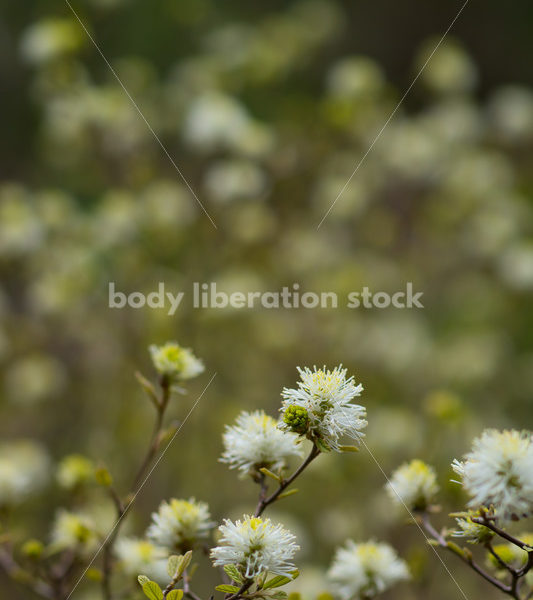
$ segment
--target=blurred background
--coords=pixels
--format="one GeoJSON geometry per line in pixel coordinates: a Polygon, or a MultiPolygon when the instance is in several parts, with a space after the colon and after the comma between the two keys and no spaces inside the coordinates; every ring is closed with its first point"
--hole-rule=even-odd
{"type": "MultiPolygon", "coordinates": [[[[369,410],[368,444],[387,473],[414,456],[424,458],[438,467],[443,515],[465,504],[459,486],[451,483],[450,461],[468,451],[471,439],[486,427],[530,427],[533,380],[533,141],[532,4],[471,1],[320,229],[316,227],[460,7],[456,2],[303,0],[298,2],[73,0],[72,4],[217,225],[214,229],[65,3],[31,0],[4,5],[0,24],[2,117],[0,211],[0,322],[1,460],[36,469],[32,492],[19,500],[10,521],[17,543],[33,536],[46,541],[57,506],[81,505],[104,525],[113,521],[113,507],[102,492],[92,488],[73,499],[56,484],[56,465],[66,454],[81,453],[109,467],[120,490],[129,482],[149,440],[153,410],[132,376],[136,369],[153,378],[147,345],[175,339],[204,359],[206,370],[170,408],[170,418],[182,420],[214,372],[217,377],[142,492],[125,530],[141,536],[162,498],[194,496],[209,503],[215,520],[252,510],[257,490],[218,462],[223,428],[243,409],[264,408],[275,417],[283,386],[295,387],[297,365],[345,365],[366,388],[362,400],[369,410]],[[162,309],[108,308],[108,283],[114,281],[119,291],[149,293],[164,281],[167,291],[190,293],[192,282],[215,281],[219,289],[245,291],[274,290],[298,282],[302,290],[337,292],[341,296],[364,287],[393,293],[410,281],[423,294],[424,309],[193,310],[189,295],[172,318],[162,309]]],[[[397,599],[452,599],[460,594],[406,516],[394,510],[383,491],[384,477],[365,450],[357,455],[323,456],[299,483],[300,493],[275,506],[271,514],[297,532],[302,550],[297,562],[304,574],[297,584],[310,600],[325,588],[322,577],[335,547],[347,538],[389,540],[410,563],[415,579],[384,596],[397,599]]],[[[468,596],[496,598],[498,594],[451,558],[446,561],[468,596]]],[[[196,591],[207,598],[217,580],[206,564],[196,591]]],[[[22,588],[2,579],[0,598],[29,598],[22,588]]],[[[84,582],[75,594],[82,600],[100,598],[97,584],[84,582]]],[[[0,493],[10,483],[2,474],[0,493]]]]}

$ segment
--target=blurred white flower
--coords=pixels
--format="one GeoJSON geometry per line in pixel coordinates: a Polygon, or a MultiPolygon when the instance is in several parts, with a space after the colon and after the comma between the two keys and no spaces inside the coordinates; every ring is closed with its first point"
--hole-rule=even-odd
{"type": "Polygon", "coordinates": [[[168,502],[163,501],[159,507],[158,511],[152,514],[152,522],[147,531],[147,537],[157,545],[173,550],[183,552],[192,548],[196,542],[207,537],[210,531],[215,525],[210,519],[209,506],[203,502],[198,502],[193,498],[187,500],[172,499],[168,502]]]}
{"type": "Polygon", "coordinates": [[[533,138],[533,93],[529,89],[516,86],[506,86],[496,92],[489,103],[488,112],[488,116],[492,126],[500,136],[512,142],[518,142],[533,138]]]}
{"type": "Polygon", "coordinates": [[[209,169],[206,175],[205,185],[210,195],[216,200],[223,203],[229,202],[236,199],[243,199],[254,200],[261,196],[265,191],[267,187],[267,180],[264,171],[252,162],[244,160],[225,160],[213,164],[209,169]]]}
{"type": "Polygon", "coordinates": [[[409,578],[409,572],[406,564],[389,544],[372,542],[357,544],[349,539],[345,546],[338,549],[328,573],[329,578],[337,594],[344,600],[349,600],[353,598],[371,598],[380,593],[384,592],[395,584],[409,578]]]}
{"type": "Polygon", "coordinates": [[[125,537],[118,540],[115,547],[115,552],[123,570],[126,574],[136,577],[140,574],[150,577],[161,583],[168,579],[167,566],[168,551],[155,545],[147,540],[130,537],[125,537]]]}
{"type": "Polygon", "coordinates": [[[385,84],[383,72],[377,63],[371,59],[362,56],[344,58],[335,64],[328,74],[327,84],[329,92],[334,96],[350,98],[372,97],[382,90],[385,84]]]}
{"type": "Polygon", "coordinates": [[[51,546],[53,550],[60,551],[68,549],[76,552],[82,556],[95,550],[98,544],[98,536],[96,532],[95,523],[89,516],[60,509],[57,513],[51,532],[51,546]]]}
{"type": "Polygon", "coordinates": [[[196,357],[190,349],[181,347],[177,342],[168,342],[162,346],[150,345],[149,350],[155,368],[160,375],[167,377],[171,380],[187,380],[195,377],[204,371],[204,366],[201,360],[196,357]]]}
{"type": "Polygon", "coordinates": [[[56,476],[58,482],[60,486],[66,489],[71,490],[87,483],[94,479],[95,467],[91,460],[82,455],[77,454],[73,454],[64,457],[59,464],[56,476]]]}
{"type": "Polygon", "coordinates": [[[186,116],[184,126],[184,137],[192,145],[202,150],[211,150],[220,147],[231,147],[240,136],[244,134],[250,123],[250,119],[246,110],[235,98],[218,93],[213,92],[202,95],[193,102],[186,116]]]}
{"type": "Polygon", "coordinates": [[[466,455],[463,462],[456,460],[452,463],[453,470],[461,476],[463,486],[470,495],[469,507],[476,509],[482,506],[488,507],[493,504],[498,520],[504,521],[533,515],[533,446],[531,433],[512,430],[498,431],[494,429],[484,430],[481,436],[474,440],[471,451],[466,455]]]}
{"type": "Polygon", "coordinates": [[[78,48],[83,40],[80,30],[79,25],[71,19],[64,19],[57,18],[42,20],[32,25],[24,32],[21,42],[21,52],[24,58],[29,62],[38,64],[43,63],[63,55],[70,53],[78,48]]]}
{"type": "MultiPolygon", "coordinates": [[[[458,43],[448,39],[437,50],[426,65],[421,75],[427,86],[438,93],[454,93],[469,92],[475,87],[478,77],[476,66],[466,52],[458,43]]],[[[438,40],[430,39],[425,44],[418,58],[418,68],[422,67],[437,45],[438,40]]]]}
{"type": "Polygon", "coordinates": [[[339,451],[341,438],[347,436],[358,444],[364,435],[363,430],[366,426],[366,409],[362,406],[350,403],[353,398],[360,395],[364,388],[361,384],[355,385],[353,376],[346,379],[347,370],[340,365],[332,370],[321,369],[297,368],[301,378],[297,389],[284,388],[282,395],[283,428],[307,436],[328,448],[339,451]]]}
{"type": "Polygon", "coordinates": [[[291,456],[302,456],[302,451],[298,443],[298,437],[293,433],[281,431],[276,420],[261,411],[257,411],[250,413],[245,411],[238,416],[235,425],[226,427],[223,437],[224,451],[220,460],[229,464],[231,469],[236,468],[244,475],[256,473],[260,467],[265,467],[276,472],[284,467],[291,456]]]}
{"type": "Polygon", "coordinates": [[[295,542],[295,536],[279,524],[275,525],[268,519],[245,516],[243,520],[238,520],[234,523],[227,518],[219,528],[221,534],[220,545],[211,550],[211,557],[215,566],[232,564],[237,566],[244,577],[251,578],[264,573],[269,572],[290,577],[295,568],[291,561],[299,547],[295,542]]]}
{"type": "Polygon", "coordinates": [[[43,355],[35,353],[22,358],[13,364],[7,372],[5,379],[5,389],[10,400],[15,404],[28,405],[36,404],[62,392],[66,383],[66,372],[61,362],[51,356],[43,355]]]}
{"type": "Polygon", "coordinates": [[[25,498],[41,490],[48,479],[50,463],[49,457],[44,449],[33,442],[25,440],[19,440],[12,442],[0,445],[0,507],[9,506],[16,504],[25,498]]]}
{"type": "Polygon", "coordinates": [[[426,508],[430,504],[438,490],[435,471],[431,466],[420,460],[416,459],[408,463],[401,465],[392,475],[386,486],[387,493],[394,502],[407,505],[409,509],[413,510],[426,508]]]}

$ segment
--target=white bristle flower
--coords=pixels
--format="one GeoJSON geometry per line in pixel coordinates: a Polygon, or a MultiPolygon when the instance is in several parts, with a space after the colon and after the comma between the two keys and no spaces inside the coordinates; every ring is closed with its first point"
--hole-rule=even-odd
{"type": "Polygon", "coordinates": [[[367,424],[365,407],[350,403],[352,399],[360,395],[364,388],[361,384],[355,385],[353,377],[346,378],[347,370],[340,365],[332,370],[321,369],[297,368],[301,379],[296,390],[284,388],[282,406],[283,419],[282,428],[304,435],[315,441],[319,446],[341,452],[341,441],[344,436],[350,438],[358,445],[364,435],[363,430],[367,424]]]}
{"type": "Polygon", "coordinates": [[[328,577],[337,595],[344,600],[350,600],[356,598],[371,598],[385,591],[400,581],[409,579],[409,573],[407,565],[390,545],[383,543],[370,542],[358,544],[349,539],[343,547],[337,549],[334,559],[328,573],[328,577]]]}
{"type": "Polygon", "coordinates": [[[71,550],[81,555],[85,555],[95,550],[98,544],[98,536],[94,521],[89,516],[60,509],[57,514],[52,527],[51,538],[51,548],[56,551],[71,550]]]}
{"type": "Polygon", "coordinates": [[[420,460],[416,459],[401,465],[392,475],[386,486],[386,490],[390,497],[395,503],[404,504],[411,510],[423,510],[431,503],[439,488],[437,484],[435,471],[431,466],[420,460]]]}
{"type": "Polygon", "coordinates": [[[164,501],[160,504],[158,511],[152,514],[152,522],[147,531],[147,537],[157,545],[174,551],[185,552],[192,548],[198,540],[206,538],[215,524],[211,521],[208,505],[203,502],[198,502],[193,498],[187,500],[172,499],[168,502],[164,501]]]}
{"type": "Polygon", "coordinates": [[[122,569],[126,574],[136,577],[140,574],[146,575],[160,582],[168,580],[167,567],[168,550],[159,547],[147,540],[130,537],[125,537],[118,540],[115,547],[115,553],[117,558],[120,562],[122,569]]]}
{"type": "Polygon", "coordinates": [[[187,380],[196,377],[204,371],[204,366],[202,361],[196,357],[190,349],[181,347],[177,342],[169,342],[161,346],[151,345],[149,350],[155,369],[161,376],[166,377],[172,381],[187,380]]]}
{"type": "Polygon", "coordinates": [[[280,430],[277,421],[261,411],[248,412],[244,411],[237,417],[235,425],[227,426],[223,435],[224,451],[220,459],[221,462],[228,463],[231,469],[237,468],[243,475],[254,474],[262,467],[277,471],[285,467],[290,456],[302,456],[302,451],[299,442],[298,436],[293,433],[280,430]]]}
{"type": "Polygon", "coordinates": [[[463,486],[471,497],[468,506],[474,509],[484,506],[493,506],[497,517],[502,522],[528,516],[533,514],[533,446],[531,433],[512,430],[501,431],[490,429],[483,432],[481,436],[474,440],[471,451],[467,454],[462,462],[455,460],[452,464],[453,470],[461,476],[463,486]]]}
{"type": "Polygon", "coordinates": [[[249,579],[268,572],[290,577],[296,568],[291,561],[299,547],[295,542],[295,536],[280,524],[273,524],[270,520],[245,515],[243,519],[235,522],[226,519],[219,529],[221,536],[219,545],[211,550],[211,557],[215,566],[236,565],[243,577],[249,579]]]}

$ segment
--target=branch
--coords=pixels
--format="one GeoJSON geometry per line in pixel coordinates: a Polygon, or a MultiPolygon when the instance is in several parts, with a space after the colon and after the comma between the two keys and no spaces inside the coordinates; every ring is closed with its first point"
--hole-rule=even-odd
{"type": "Polygon", "coordinates": [[[5,546],[0,548],[0,566],[13,581],[26,584],[31,589],[38,595],[48,600],[55,600],[57,597],[54,588],[41,580],[33,577],[21,567],[18,564],[14,559],[12,553],[7,550],[5,546]],[[24,575],[25,581],[20,578],[20,574],[24,575]]]}
{"type": "Polygon", "coordinates": [[[465,554],[459,554],[452,549],[443,535],[434,528],[430,521],[427,513],[422,513],[420,519],[423,526],[427,533],[433,537],[440,547],[449,551],[460,558],[463,562],[469,566],[483,578],[501,591],[519,600],[516,590],[511,586],[506,585],[488,573],[475,562],[472,557],[465,554]]]}
{"type": "Polygon", "coordinates": [[[269,505],[276,501],[283,491],[292,484],[295,480],[307,467],[320,453],[320,450],[314,444],[308,456],[293,474],[287,479],[280,482],[278,489],[273,492],[270,496],[266,497],[266,488],[264,488],[264,475],[263,477],[260,496],[254,515],[255,517],[259,517],[269,505]]]}

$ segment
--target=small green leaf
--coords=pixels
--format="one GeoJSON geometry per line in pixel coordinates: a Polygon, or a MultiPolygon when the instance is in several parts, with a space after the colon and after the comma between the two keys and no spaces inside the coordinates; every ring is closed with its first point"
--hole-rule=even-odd
{"type": "Polygon", "coordinates": [[[110,473],[106,467],[100,466],[95,471],[95,479],[98,484],[104,487],[110,487],[112,484],[112,477],[110,473]]]}
{"type": "Polygon", "coordinates": [[[170,577],[174,577],[177,571],[179,566],[182,559],[182,557],[177,555],[172,555],[168,558],[167,567],[167,572],[169,576],[170,577]]]}
{"type": "Polygon", "coordinates": [[[282,591],[277,591],[277,592],[271,595],[270,597],[276,600],[285,600],[288,598],[288,594],[286,592],[282,591]]]}
{"type": "Polygon", "coordinates": [[[339,448],[341,452],[353,452],[351,453],[359,452],[359,448],[357,446],[351,445],[343,445],[339,447],[339,448]]]}
{"type": "Polygon", "coordinates": [[[141,587],[146,583],[150,581],[148,577],[144,575],[138,575],[138,581],[141,586],[141,587]]]}
{"type": "Polygon", "coordinates": [[[263,474],[271,478],[278,482],[282,481],[281,480],[279,476],[275,474],[265,467],[263,467],[258,470],[263,474]]]}
{"type": "Polygon", "coordinates": [[[163,600],[164,596],[162,591],[160,587],[156,582],[152,581],[147,581],[142,587],[144,594],[151,600],[163,600]]]}
{"type": "Polygon", "coordinates": [[[181,576],[185,570],[189,565],[192,559],[192,550],[189,550],[186,554],[181,557],[180,556],[180,561],[179,565],[177,569],[177,576],[181,576]]]}
{"type": "Polygon", "coordinates": [[[182,600],[184,594],[183,590],[179,589],[175,590],[173,590],[168,593],[166,597],[167,600],[182,600]]]}
{"type": "Polygon", "coordinates": [[[236,566],[232,564],[227,564],[229,565],[224,565],[224,569],[225,573],[229,576],[232,581],[235,581],[241,584],[245,581],[239,572],[236,566]]]}
{"type": "Polygon", "coordinates": [[[316,446],[320,451],[320,452],[327,453],[331,451],[331,449],[324,441],[319,438],[314,438],[314,442],[316,446]]]}
{"type": "Polygon", "coordinates": [[[293,495],[299,492],[299,490],[298,488],[294,488],[292,489],[282,493],[278,496],[278,499],[280,499],[288,497],[293,495]]]}
{"type": "Polygon", "coordinates": [[[274,577],[268,581],[263,585],[263,589],[275,588],[283,586],[297,578],[299,574],[299,570],[294,570],[296,571],[291,572],[291,577],[284,576],[278,575],[274,577]]]}
{"type": "Polygon", "coordinates": [[[224,584],[223,584],[216,586],[215,590],[226,593],[230,593],[232,594],[238,592],[240,588],[236,586],[224,584]]]}

